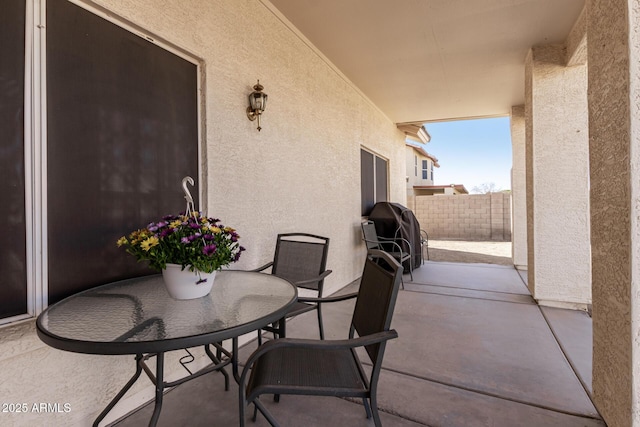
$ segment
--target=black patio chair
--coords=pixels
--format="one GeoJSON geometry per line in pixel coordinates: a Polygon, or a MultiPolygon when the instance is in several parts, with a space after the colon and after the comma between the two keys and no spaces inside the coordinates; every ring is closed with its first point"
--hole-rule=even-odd
{"type": "MultiPolygon", "coordinates": [[[[413,278],[412,272],[413,268],[413,258],[411,249],[411,245],[406,239],[398,238],[395,239],[378,236],[375,226],[375,222],[370,221],[362,223],[363,238],[368,251],[375,250],[381,250],[389,254],[401,264],[407,261],[409,262],[409,272],[412,282],[413,278]],[[403,250],[401,243],[403,243],[408,249],[408,251],[403,250]]],[[[401,279],[402,287],[404,290],[404,284],[401,279]]]]}
{"type": "MultiPolygon", "coordinates": [[[[320,338],[324,340],[324,333],[322,317],[322,303],[327,302],[323,297],[323,290],[324,280],[333,270],[326,270],[329,242],[329,238],[305,233],[278,234],[276,244],[275,253],[273,261],[253,271],[263,271],[271,267],[271,274],[288,280],[298,287],[311,290],[317,292],[317,297],[299,297],[297,302],[287,314],[286,318],[293,317],[313,310],[317,311],[320,338]]],[[[284,327],[285,322],[281,322],[280,328],[274,324],[263,329],[271,332],[276,336],[284,337],[286,333],[284,327]]],[[[262,331],[258,330],[258,343],[262,344],[262,331]]]]}
{"type": "Polygon", "coordinates": [[[316,340],[284,338],[270,341],[259,347],[247,360],[239,382],[240,427],[245,427],[245,407],[252,402],[255,406],[254,419],[258,409],[272,426],[278,426],[277,421],[258,399],[262,394],[287,395],[314,395],[362,398],[368,419],[372,417],[376,426],[381,426],[376,399],[377,385],[387,340],[398,337],[397,331],[389,329],[393,314],[403,267],[393,257],[382,251],[372,250],[366,259],[348,336],[346,340],[316,340]],[[372,365],[369,375],[364,371],[356,350],[362,346],[372,365]],[[384,262],[377,263],[378,258],[384,262]]]}

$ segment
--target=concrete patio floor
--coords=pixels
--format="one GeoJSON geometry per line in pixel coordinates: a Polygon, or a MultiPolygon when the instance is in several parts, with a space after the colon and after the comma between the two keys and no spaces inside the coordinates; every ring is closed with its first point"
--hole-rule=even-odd
{"type": "MultiPolygon", "coordinates": [[[[388,345],[379,382],[378,399],[383,426],[447,426],[536,426],[580,427],[606,426],[590,401],[591,373],[591,320],[585,312],[539,307],[532,299],[521,275],[512,267],[484,264],[427,262],[413,272],[413,282],[405,275],[405,289],[399,294],[392,326],[400,336],[388,345]]],[[[158,426],[238,426],[238,391],[233,381],[230,391],[225,392],[222,375],[213,373],[179,386],[166,394],[158,426]]],[[[372,420],[367,419],[361,402],[329,397],[283,396],[279,404],[263,398],[282,426],[373,426],[372,420]]],[[[327,339],[346,338],[353,305],[352,301],[325,306],[324,314],[327,339]]],[[[291,320],[288,324],[288,336],[317,338],[316,314],[310,313],[291,320]]],[[[119,427],[147,425],[153,408],[148,405],[115,424],[119,427]]],[[[244,360],[257,345],[254,341],[240,349],[240,359],[244,360]]],[[[257,422],[248,421],[248,425],[267,426],[266,420],[259,414],[257,422]]]]}

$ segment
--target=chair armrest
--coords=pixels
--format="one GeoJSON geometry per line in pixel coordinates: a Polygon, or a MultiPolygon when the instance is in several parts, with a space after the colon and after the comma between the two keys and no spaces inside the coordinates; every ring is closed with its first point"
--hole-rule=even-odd
{"type": "Polygon", "coordinates": [[[391,245],[395,248],[397,248],[397,251],[402,254],[403,253],[407,253],[402,248],[396,241],[397,240],[404,240],[407,244],[409,249],[408,253],[412,256],[411,246],[407,240],[405,239],[398,239],[386,238],[378,237],[379,241],[379,243],[381,243],[385,245],[391,245]]]}
{"type": "Polygon", "coordinates": [[[318,276],[312,278],[294,282],[293,284],[297,286],[313,283],[322,280],[331,273],[332,273],[332,270],[325,270],[323,273],[318,276]]]}
{"type": "Polygon", "coordinates": [[[317,297],[299,297],[297,302],[303,302],[328,303],[337,302],[347,300],[358,296],[358,292],[336,296],[322,297],[323,298],[317,297]]]}
{"type": "Polygon", "coordinates": [[[257,359],[267,352],[281,348],[301,348],[322,349],[331,350],[356,348],[370,345],[397,338],[398,334],[394,329],[351,339],[335,340],[325,340],[285,338],[270,340],[258,347],[248,359],[245,365],[242,376],[244,377],[247,370],[257,359]]]}
{"type": "Polygon", "coordinates": [[[273,265],[273,261],[255,269],[249,270],[247,271],[254,272],[259,272],[265,270],[273,265]]]}

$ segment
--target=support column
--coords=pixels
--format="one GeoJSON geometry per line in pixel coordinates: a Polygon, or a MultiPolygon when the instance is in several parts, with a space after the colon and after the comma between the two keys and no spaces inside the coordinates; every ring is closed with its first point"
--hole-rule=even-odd
{"type": "Polygon", "coordinates": [[[528,285],[535,299],[543,305],[586,309],[591,302],[591,260],[589,236],[588,145],[587,65],[566,66],[566,48],[559,44],[531,48],[527,58],[525,71],[526,168],[528,271],[528,285]]]}
{"type": "Polygon", "coordinates": [[[512,150],[511,191],[512,243],[512,257],[515,267],[520,270],[527,270],[527,216],[526,193],[526,155],[525,108],[522,104],[521,106],[512,107],[510,119],[512,150]]]}
{"type": "Polygon", "coordinates": [[[609,426],[640,427],[640,91],[640,0],[589,0],[588,5],[588,62],[591,182],[591,234],[593,277],[593,395],[596,406],[609,426]]]}

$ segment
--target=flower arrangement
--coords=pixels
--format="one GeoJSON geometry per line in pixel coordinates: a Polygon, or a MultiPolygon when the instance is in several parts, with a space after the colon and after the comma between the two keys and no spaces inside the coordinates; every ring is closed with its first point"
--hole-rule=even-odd
{"type": "Polygon", "coordinates": [[[126,251],[136,257],[138,261],[149,261],[150,267],[159,270],[165,269],[167,264],[178,264],[192,271],[211,273],[233,262],[237,261],[245,248],[238,244],[239,236],[233,228],[222,226],[219,219],[209,218],[196,211],[187,215],[165,216],[160,221],[151,223],[145,228],[134,231],[128,236],[121,237],[117,242],[118,247],[125,247],[126,251]]]}

